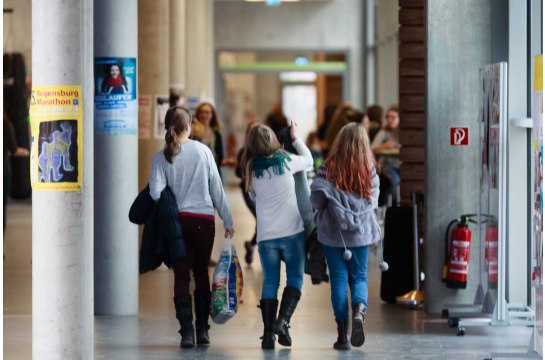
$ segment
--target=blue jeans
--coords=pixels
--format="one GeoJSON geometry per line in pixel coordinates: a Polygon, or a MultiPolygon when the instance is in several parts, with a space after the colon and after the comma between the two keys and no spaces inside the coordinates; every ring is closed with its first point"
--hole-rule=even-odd
{"type": "Polygon", "coordinates": [[[351,294],[351,302],[352,306],[359,302],[367,306],[368,292],[366,272],[368,256],[369,251],[368,246],[358,247],[350,247],[352,254],[352,258],[348,261],[344,260],[343,254],[345,250],[343,247],[332,247],[322,244],[329,269],[331,286],[331,298],[336,320],[349,319],[349,310],[347,297],[348,291],[348,286],[350,286],[351,294]]]}
{"type": "Polygon", "coordinates": [[[277,294],[280,283],[281,256],[286,264],[287,281],[286,285],[294,287],[301,291],[303,282],[305,253],[305,246],[304,233],[302,232],[291,236],[271,240],[267,240],[258,242],[258,250],[263,270],[263,279],[262,299],[277,299],[277,294]]]}

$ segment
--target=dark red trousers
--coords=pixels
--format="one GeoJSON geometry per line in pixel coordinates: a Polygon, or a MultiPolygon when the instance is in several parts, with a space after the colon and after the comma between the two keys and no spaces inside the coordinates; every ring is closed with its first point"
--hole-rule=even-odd
{"type": "Polygon", "coordinates": [[[183,212],[179,217],[182,229],[183,238],[188,256],[173,263],[173,267],[175,279],[174,284],[174,293],[176,297],[190,294],[189,286],[190,282],[190,268],[192,267],[196,290],[210,290],[210,284],[208,272],[208,268],[214,243],[215,231],[215,222],[212,216],[196,214],[192,215],[185,215],[183,212]]]}

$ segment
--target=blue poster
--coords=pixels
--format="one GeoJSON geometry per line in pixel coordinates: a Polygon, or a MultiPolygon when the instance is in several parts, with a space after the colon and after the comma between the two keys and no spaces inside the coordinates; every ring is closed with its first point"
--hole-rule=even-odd
{"type": "Polygon", "coordinates": [[[96,134],[117,135],[136,135],[138,128],[138,102],[136,90],[137,86],[136,71],[136,58],[112,58],[96,57],[95,62],[94,74],[95,82],[95,100],[94,123],[96,134]]]}

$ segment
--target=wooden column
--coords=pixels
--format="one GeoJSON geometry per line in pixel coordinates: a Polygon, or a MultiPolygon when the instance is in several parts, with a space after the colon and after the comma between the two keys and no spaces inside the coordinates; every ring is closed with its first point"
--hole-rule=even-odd
{"type": "Polygon", "coordinates": [[[424,191],[424,170],[425,109],[425,33],[424,24],[425,12],[424,8],[425,0],[399,0],[399,98],[400,120],[400,142],[402,146],[400,152],[400,159],[403,163],[400,168],[401,186],[401,201],[405,203],[411,203],[411,193],[415,191],[424,191]]]}
{"type": "MultiPolygon", "coordinates": [[[[415,190],[424,193],[425,155],[425,130],[426,124],[425,103],[426,95],[425,74],[426,58],[425,13],[425,0],[399,0],[399,61],[399,98],[400,120],[400,142],[402,146],[400,150],[400,159],[402,163],[400,170],[401,183],[400,188],[402,203],[408,204],[412,203],[411,195],[415,190]]],[[[424,212],[423,203],[420,202],[418,220],[419,238],[424,238],[424,212]]],[[[422,243],[419,247],[419,264],[420,272],[424,272],[424,254],[422,243]]],[[[422,281],[420,290],[425,289],[422,281]]]]}

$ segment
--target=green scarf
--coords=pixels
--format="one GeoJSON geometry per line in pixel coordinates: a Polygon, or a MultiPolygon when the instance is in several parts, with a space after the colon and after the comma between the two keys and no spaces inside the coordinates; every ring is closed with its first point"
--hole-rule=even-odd
{"type": "Polygon", "coordinates": [[[255,176],[259,179],[263,177],[265,171],[269,172],[269,178],[273,177],[268,168],[272,167],[274,175],[280,175],[285,173],[284,166],[289,170],[291,170],[285,161],[286,159],[291,161],[291,159],[288,152],[282,151],[275,151],[275,152],[266,157],[257,157],[253,159],[252,165],[255,176]]]}

